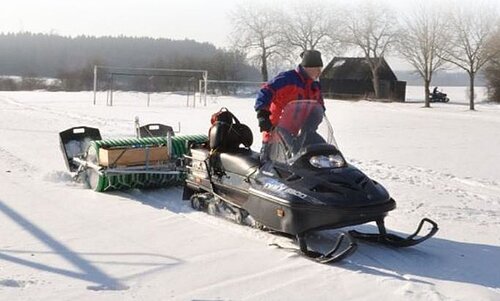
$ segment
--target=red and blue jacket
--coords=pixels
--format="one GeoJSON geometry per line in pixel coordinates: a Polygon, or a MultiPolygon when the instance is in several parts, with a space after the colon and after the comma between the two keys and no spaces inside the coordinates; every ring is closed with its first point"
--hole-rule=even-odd
{"type": "MultiPolygon", "coordinates": [[[[284,108],[289,102],[296,100],[315,100],[324,105],[324,103],[319,82],[312,79],[308,76],[303,67],[299,65],[296,69],[283,72],[279,74],[274,78],[263,86],[258,93],[255,105],[255,111],[266,110],[270,112],[270,120],[273,126],[277,124],[284,108]]],[[[265,132],[263,134],[263,141],[266,142],[269,140],[269,133],[265,132]]]]}

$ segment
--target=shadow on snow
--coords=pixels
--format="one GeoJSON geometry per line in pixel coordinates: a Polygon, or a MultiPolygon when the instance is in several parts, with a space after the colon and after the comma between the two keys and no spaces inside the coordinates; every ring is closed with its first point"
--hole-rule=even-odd
{"type": "MultiPolygon", "coordinates": [[[[408,281],[427,282],[423,280],[410,279],[414,276],[479,285],[494,288],[500,288],[500,270],[497,266],[500,261],[500,247],[489,245],[454,241],[441,238],[434,237],[418,245],[407,248],[394,248],[382,245],[365,242],[359,242],[358,250],[343,262],[336,264],[347,269],[380,276],[392,277],[408,281]]],[[[182,189],[176,187],[168,189],[146,190],[131,190],[124,192],[112,192],[112,194],[140,202],[151,207],[176,213],[187,213],[194,212],[187,201],[181,201],[182,189]]],[[[334,238],[329,234],[335,234],[338,230],[332,230],[321,233],[319,242],[312,242],[314,247],[321,249],[330,247],[334,238]]],[[[376,226],[371,224],[359,226],[363,232],[376,232],[376,226]]],[[[403,236],[408,234],[392,231],[388,225],[390,232],[403,236]]]]}
{"type": "Polygon", "coordinates": [[[49,252],[42,252],[22,250],[10,250],[8,249],[0,250],[0,259],[35,269],[61,275],[94,283],[95,285],[86,287],[90,290],[125,290],[129,288],[120,281],[148,274],[154,273],[180,263],[178,259],[156,254],[142,253],[78,253],[73,251],[40,228],[9,207],[0,200],[0,212],[16,223],[53,251],[49,252]],[[168,263],[162,262],[146,262],[142,260],[138,262],[120,261],[119,262],[113,261],[95,262],[100,264],[138,265],[148,267],[154,267],[144,272],[133,274],[119,279],[112,277],[94,265],[88,260],[82,257],[82,255],[113,256],[113,260],[116,256],[136,256],[159,257],[162,259],[168,259],[168,263]],[[76,267],[79,271],[74,271],[52,266],[31,260],[21,258],[13,255],[26,253],[35,254],[56,254],[62,257],[72,265],[76,267]]]}

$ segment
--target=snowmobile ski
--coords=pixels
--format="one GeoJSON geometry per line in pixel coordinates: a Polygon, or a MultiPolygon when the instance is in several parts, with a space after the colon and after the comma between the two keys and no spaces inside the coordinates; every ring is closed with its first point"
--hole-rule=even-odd
{"type": "Polygon", "coordinates": [[[380,220],[376,221],[380,233],[365,233],[354,230],[349,231],[350,235],[354,238],[371,242],[381,243],[387,245],[394,247],[406,247],[413,246],[422,242],[433,236],[438,230],[438,225],[433,221],[427,218],[423,218],[420,222],[415,232],[407,237],[402,237],[394,234],[388,233],[385,227],[384,221],[380,220]],[[428,223],[432,225],[431,229],[426,235],[416,238],[419,234],[423,227],[424,223],[428,223]]]}

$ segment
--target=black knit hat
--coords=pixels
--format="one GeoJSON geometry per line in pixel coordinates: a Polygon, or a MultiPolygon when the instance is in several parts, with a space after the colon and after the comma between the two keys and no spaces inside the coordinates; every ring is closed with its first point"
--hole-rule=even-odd
{"type": "Polygon", "coordinates": [[[301,66],[304,67],[323,67],[323,63],[321,58],[321,54],[319,51],[315,50],[307,50],[303,52],[302,52],[300,56],[302,59],[301,66]]]}

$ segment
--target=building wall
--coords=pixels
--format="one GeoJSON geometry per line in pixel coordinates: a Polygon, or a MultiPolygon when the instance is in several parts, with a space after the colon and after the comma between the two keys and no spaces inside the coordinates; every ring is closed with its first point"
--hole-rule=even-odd
{"type": "MultiPolygon", "coordinates": [[[[322,79],[321,84],[324,97],[328,98],[347,99],[355,99],[374,98],[375,96],[373,85],[371,80],[344,80],[322,79]]],[[[383,99],[389,99],[397,101],[405,101],[406,86],[406,82],[385,80],[379,80],[380,97],[383,99]]]]}

